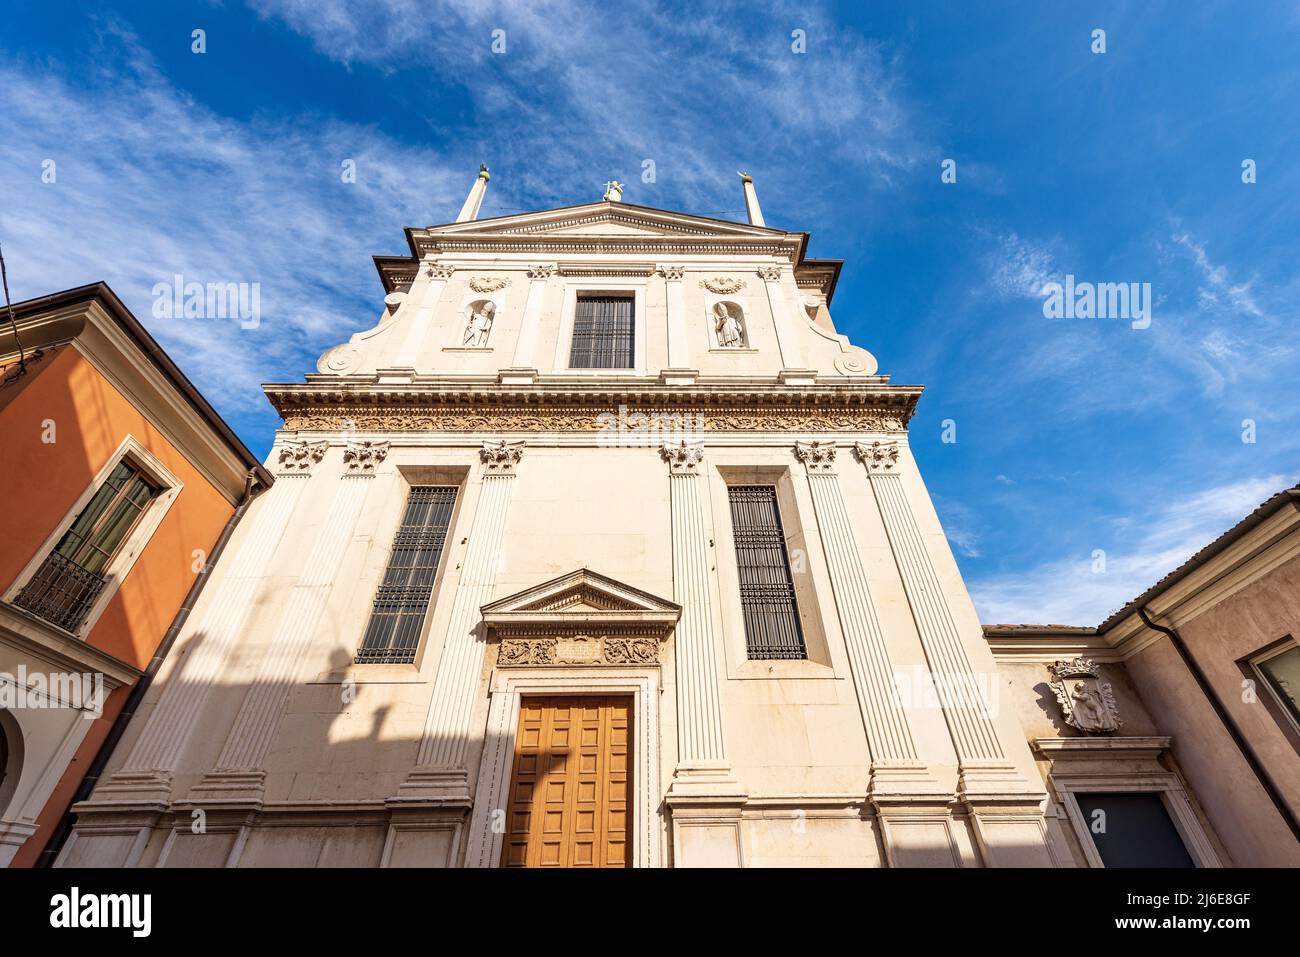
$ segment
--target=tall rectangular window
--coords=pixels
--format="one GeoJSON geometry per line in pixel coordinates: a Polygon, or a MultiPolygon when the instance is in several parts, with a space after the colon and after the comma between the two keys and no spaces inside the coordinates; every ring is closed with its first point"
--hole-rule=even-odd
{"type": "Polygon", "coordinates": [[[1106,867],[1154,867],[1191,868],[1195,865],[1159,794],[1151,792],[1118,793],[1074,792],[1096,850],[1106,867]]]}
{"type": "Polygon", "coordinates": [[[375,598],[369,623],[356,657],[356,663],[413,663],[449,527],[457,492],[456,487],[414,486],[410,490],[403,519],[396,535],[386,571],[375,598]]]}
{"type": "Polygon", "coordinates": [[[746,638],[747,654],[750,659],[806,659],[807,653],[799,619],[795,593],[774,486],[732,486],[728,488],[736,552],[740,594],[746,638]]]}
{"type": "Polygon", "coordinates": [[[14,604],[64,629],[75,632],[82,624],[106,583],[105,571],[140,520],[150,502],[160,491],[133,462],[125,458],[118,462],[35,573],[14,598],[14,604]]]}
{"type": "Polygon", "coordinates": [[[576,303],[570,354],[570,368],[589,369],[629,369],[634,367],[634,296],[599,295],[595,296],[580,296],[576,303]]]}

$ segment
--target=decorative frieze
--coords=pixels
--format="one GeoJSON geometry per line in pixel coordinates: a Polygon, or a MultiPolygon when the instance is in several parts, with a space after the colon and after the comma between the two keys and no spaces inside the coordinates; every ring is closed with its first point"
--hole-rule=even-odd
{"type": "Polygon", "coordinates": [[[279,473],[287,475],[309,473],[312,467],[322,459],[328,447],[328,442],[324,441],[313,442],[288,440],[283,443],[279,450],[277,469],[279,473]]]}
{"type": "Polygon", "coordinates": [[[636,665],[659,664],[659,641],[651,636],[596,636],[576,635],[571,637],[521,638],[504,638],[500,643],[497,660],[499,665],[636,665]]]}
{"type": "Polygon", "coordinates": [[[367,441],[350,441],[344,453],[344,460],[346,468],[346,474],[352,476],[373,474],[378,465],[386,458],[390,447],[390,442],[367,441]]]}
{"type": "MultiPolygon", "coordinates": [[[[370,432],[461,432],[480,433],[605,432],[611,420],[617,420],[618,408],[606,407],[576,410],[570,408],[486,411],[450,408],[393,408],[381,411],[359,407],[292,407],[284,411],[286,430],[313,432],[365,431],[370,432]]],[[[911,410],[886,408],[783,410],[751,409],[724,410],[694,406],[671,410],[702,424],[706,432],[904,432],[911,410]]]]}

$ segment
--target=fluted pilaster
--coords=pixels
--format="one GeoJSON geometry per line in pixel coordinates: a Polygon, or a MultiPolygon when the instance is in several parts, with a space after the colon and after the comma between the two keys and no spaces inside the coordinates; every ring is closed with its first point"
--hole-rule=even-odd
{"type": "Polygon", "coordinates": [[[873,769],[921,767],[907,717],[893,685],[894,671],[868,583],[836,468],[836,448],[833,442],[801,442],[796,444],[796,455],[805,465],[841,628],[845,638],[852,674],[872,757],[873,769]]]}
{"type": "Polygon", "coordinates": [[[346,470],[332,499],[328,511],[268,647],[259,660],[257,672],[216,764],[217,773],[227,769],[260,769],[277,729],[302,655],[316,633],[331,590],[337,578],[343,556],[361,512],[377,466],[387,454],[387,443],[353,443],[345,453],[346,470]]]}
{"type": "Polygon", "coordinates": [[[857,443],[855,447],[870,476],[870,480],[909,601],[926,658],[938,684],[943,711],[963,770],[1006,765],[1006,759],[969,659],[907,497],[899,471],[899,450],[896,442],[877,442],[869,444],[857,443]]]}
{"type": "Polygon", "coordinates": [[[483,663],[483,645],[477,630],[481,607],[491,599],[506,526],[506,517],[517,463],[522,453],[524,443],[486,443],[480,453],[483,463],[482,484],[444,646],[439,661],[415,768],[402,789],[407,797],[468,801],[468,772],[466,761],[473,712],[483,663]]]}
{"type": "Polygon", "coordinates": [[[683,442],[666,444],[662,451],[669,464],[674,600],[682,606],[682,614],[675,631],[675,648],[678,708],[678,762],[681,767],[722,767],[726,765],[712,611],[710,605],[710,564],[708,527],[704,509],[703,444],[683,442]]]}
{"type": "Polygon", "coordinates": [[[157,703],[126,761],[122,771],[147,770],[168,774],[174,771],[236,638],[240,635],[268,565],[306,487],[311,467],[325,452],[325,443],[289,442],[282,447],[276,483],[260,498],[248,535],[231,554],[230,568],[217,586],[213,600],[186,640],[188,656],[169,677],[157,703]]]}

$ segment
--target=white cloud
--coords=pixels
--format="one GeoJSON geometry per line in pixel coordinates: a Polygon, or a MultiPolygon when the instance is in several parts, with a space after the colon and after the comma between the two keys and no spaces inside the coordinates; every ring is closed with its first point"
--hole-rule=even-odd
{"type": "Polygon", "coordinates": [[[443,218],[460,201],[473,176],[463,169],[447,170],[427,153],[396,143],[373,129],[314,117],[236,122],[211,112],[168,83],[129,34],[112,25],[104,31],[100,78],[73,77],[32,67],[0,66],[0,81],[9,104],[0,117],[0,226],[15,300],[105,279],[213,403],[227,415],[253,414],[275,423],[258,385],[267,380],[299,379],[323,350],[378,320],[382,289],[369,258],[376,253],[405,253],[403,226],[443,218]],[[260,282],[262,319],[258,329],[240,330],[237,321],[153,318],[151,288],[178,273],[193,282],[260,282]],[[343,183],[341,162],[349,157],[357,162],[357,183],[343,183]],[[56,183],[41,183],[41,161],[56,161],[56,183]]]}
{"type": "Polygon", "coordinates": [[[1228,307],[1258,318],[1266,318],[1265,314],[1252,295],[1253,282],[1233,283],[1229,278],[1227,268],[1210,260],[1204,244],[1197,241],[1187,232],[1174,233],[1173,240],[1189,252],[1200,273],[1205,284],[1198,289],[1199,302],[1204,309],[1215,309],[1228,307]]]}
{"type": "Polygon", "coordinates": [[[996,250],[988,256],[989,283],[994,291],[1005,298],[1027,298],[1042,299],[1044,295],[1043,288],[1046,283],[1058,279],[1060,271],[1049,247],[1023,239],[1013,232],[998,238],[996,250]]]}
{"type": "Polygon", "coordinates": [[[1105,551],[1104,573],[1095,573],[1092,552],[1073,558],[1056,559],[1025,570],[969,578],[968,585],[982,621],[989,623],[1043,623],[1094,625],[1164,576],[1255,509],[1265,499],[1295,481],[1282,474],[1272,474],[1206,488],[1176,501],[1163,503],[1147,516],[1117,516],[1109,521],[1110,529],[1098,532],[1096,547],[1105,551]]]}

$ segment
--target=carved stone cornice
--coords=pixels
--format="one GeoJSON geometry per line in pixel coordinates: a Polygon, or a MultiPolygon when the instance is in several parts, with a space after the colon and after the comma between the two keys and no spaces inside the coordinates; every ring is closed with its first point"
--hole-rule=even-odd
{"type": "Polygon", "coordinates": [[[278,454],[277,473],[283,475],[309,474],[312,467],[322,459],[328,447],[328,442],[324,441],[311,442],[290,440],[283,443],[278,454]]]}
{"type": "Polygon", "coordinates": [[[347,475],[360,476],[373,475],[377,466],[386,458],[391,443],[365,440],[349,442],[344,454],[347,475]]]}
{"type": "Polygon", "coordinates": [[[871,474],[897,474],[897,469],[899,458],[899,449],[897,441],[878,441],[867,444],[855,442],[854,446],[859,458],[871,474]]]}
{"type": "Polygon", "coordinates": [[[502,441],[484,443],[480,451],[480,457],[484,465],[484,475],[513,475],[516,467],[521,458],[524,447],[524,442],[520,441],[513,442],[502,441]]]}
{"type": "Polygon", "coordinates": [[[697,475],[704,456],[704,447],[702,443],[693,443],[683,440],[678,443],[665,443],[662,447],[662,455],[669,464],[671,475],[697,475]]]}
{"type": "Polygon", "coordinates": [[[809,473],[820,474],[834,474],[836,470],[836,447],[833,441],[816,441],[804,442],[796,442],[795,454],[805,466],[809,473]]]}

